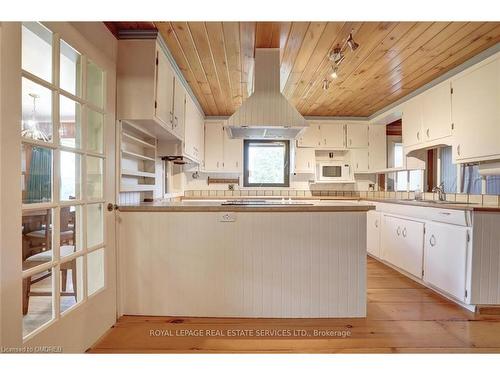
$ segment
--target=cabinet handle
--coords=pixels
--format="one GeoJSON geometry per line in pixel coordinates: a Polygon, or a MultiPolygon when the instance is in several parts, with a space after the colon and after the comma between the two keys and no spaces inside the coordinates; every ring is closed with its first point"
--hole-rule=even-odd
{"type": "Polygon", "coordinates": [[[432,248],[433,247],[436,245],[436,239],[434,235],[431,235],[430,240],[429,238],[429,242],[432,248]]]}
{"type": "Polygon", "coordinates": [[[457,153],[460,157],[461,152],[460,154],[460,143],[457,147],[457,153]]]}
{"type": "Polygon", "coordinates": [[[356,170],[360,169],[359,168],[359,163],[356,163],[356,170]]]}
{"type": "Polygon", "coordinates": [[[420,140],[420,131],[417,131],[417,140],[420,140]]]}
{"type": "Polygon", "coordinates": [[[427,138],[428,137],[429,139],[430,135],[430,132],[428,128],[426,131],[427,138]]]}
{"type": "Polygon", "coordinates": [[[398,236],[400,236],[401,232],[401,229],[398,225],[397,231],[396,231],[398,236]]]}
{"type": "Polygon", "coordinates": [[[170,122],[172,126],[173,124],[173,120],[174,122],[173,117],[173,112],[171,111],[169,112],[170,116],[170,122]]]}
{"type": "Polygon", "coordinates": [[[378,220],[376,220],[375,223],[375,227],[378,228],[378,220]]]}
{"type": "Polygon", "coordinates": [[[324,144],[326,145],[327,144],[326,137],[324,140],[324,144]]]}
{"type": "Polygon", "coordinates": [[[218,161],[216,165],[217,167],[218,169],[219,167],[219,163],[218,161]]]}
{"type": "Polygon", "coordinates": [[[402,232],[403,237],[406,238],[407,234],[407,230],[406,227],[405,227],[402,232]]]}

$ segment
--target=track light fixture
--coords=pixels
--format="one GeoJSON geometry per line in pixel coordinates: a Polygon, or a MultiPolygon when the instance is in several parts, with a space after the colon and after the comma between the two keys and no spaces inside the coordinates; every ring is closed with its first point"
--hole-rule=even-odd
{"type": "Polygon", "coordinates": [[[355,42],[353,38],[352,33],[350,33],[348,38],[347,41],[347,45],[350,47],[351,51],[355,51],[359,46],[359,44],[355,42]]]}
{"type": "Polygon", "coordinates": [[[334,64],[338,65],[344,60],[345,56],[342,51],[342,49],[339,44],[330,52],[329,58],[334,64]]]}
{"type": "Polygon", "coordinates": [[[325,90],[325,91],[329,89],[330,81],[328,79],[324,79],[322,85],[323,90],[325,90]]]}
{"type": "Polygon", "coordinates": [[[333,66],[333,69],[331,74],[330,75],[331,78],[333,79],[337,79],[338,77],[338,66],[333,66]]]}

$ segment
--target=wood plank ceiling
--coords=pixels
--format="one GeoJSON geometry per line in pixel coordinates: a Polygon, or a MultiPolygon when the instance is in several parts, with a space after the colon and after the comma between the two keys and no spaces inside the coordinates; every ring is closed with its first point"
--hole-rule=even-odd
{"type": "Polygon", "coordinates": [[[207,115],[212,116],[222,116],[231,115],[248,95],[251,80],[254,49],[260,47],[279,47],[281,58],[281,80],[282,92],[304,116],[368,116],[401,98],[484,50],[500,41],[500,22],[154,22],[157,28],[165,40],[174,58],[207,115]],[[338,78],[331,81],[328,89],[324,91],[322,83],[332,73],[332,65],[328,58],[329,52],[338,44],[342,45],[351,31],[360,47],[352,52],[348,49],[338,71],[338,78]]]}

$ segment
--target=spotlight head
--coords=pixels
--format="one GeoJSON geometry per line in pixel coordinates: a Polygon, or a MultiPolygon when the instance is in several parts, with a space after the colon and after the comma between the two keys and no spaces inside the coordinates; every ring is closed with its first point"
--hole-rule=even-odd
{"type": "Polygon", "coordinates": [[[324,79],[322,85],[323,90],[325,90],[325,91],[329,89],[330,82],[326,79],[324,79]]]}
{"type": "Polygon", "coordinates": [[[348,37],[347,43],[351,50],[351,51],[355,51],[359,46],[359,44],[355,42],[352,36],[352,32],[350,35],[349,33],[349,39],[348,37]]]}

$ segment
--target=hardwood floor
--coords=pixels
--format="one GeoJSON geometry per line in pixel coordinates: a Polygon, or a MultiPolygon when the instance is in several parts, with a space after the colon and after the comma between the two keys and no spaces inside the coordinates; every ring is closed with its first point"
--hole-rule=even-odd
{"type": "Polygon", "coordinates": [[[283,353],[500,353],[500,315],[477,315],[447,300],[436,293],[409,279],[374,259],[368,258],[368,318],[344,319],[266,319],[157,317],[123,316],[88,352],[95,353],[283,353]],[[318,336],[318,332],[334,334],[338,336],[318,336]],[[203,331],[203,336],[192,336],[198,332],[203,331]],[[207,330],[211,330],[211,336],[207,335],[207,330]],[[151,330],[158,330],[151,336],[151,330]]]}

